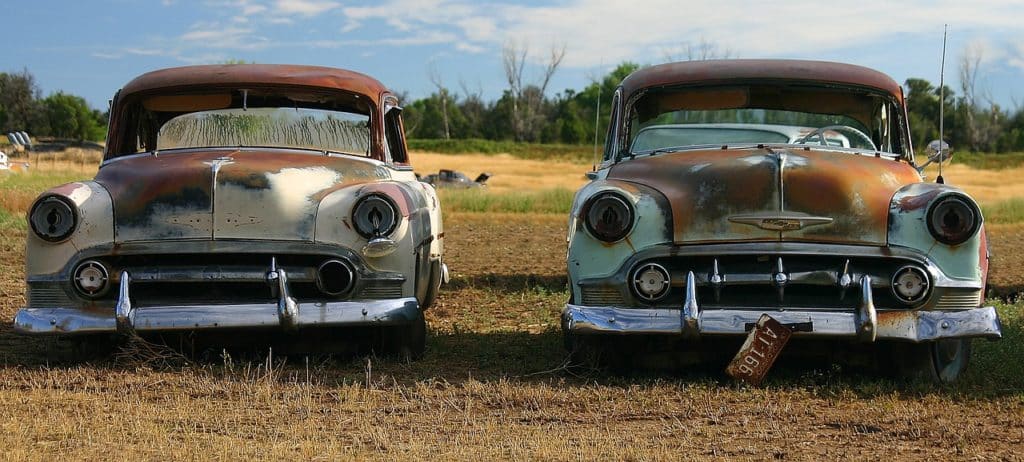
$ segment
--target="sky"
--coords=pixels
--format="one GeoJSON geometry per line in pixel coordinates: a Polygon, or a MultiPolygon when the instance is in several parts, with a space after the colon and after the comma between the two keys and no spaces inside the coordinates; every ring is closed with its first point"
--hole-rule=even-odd
{"type": "Polygon", "coordinates": [[[814,59],[859,64],[883,71],[901,83],[914,76],[938,83],[944,23],[949,25],[946,65],[946,85],[959,90],[959,65],[964,55],[980,57],[976,94],[1011,110],[1024,105],[1024,0],[924,1],[859,0],[839,2],[816,0],[720,0],[700,2],[673,0],[554,0],[550,1],[382,0],[372,2],[336,0],[160,0],[14,1],[6,5],[0,32],[0,72],[30,71],[45,95],[58,91],[81,95],[95,108],[104,109],[113,93],[136,75],[160,68],[241,60],[262,63],[312,64],[351,69],[376,77],[391,89],[417,99],[434,92],[430,73],[457,94],[480,93],[487,101],[498,98],[506,84],[501,57],[504,46],[528,50],[527,81],[537,81],[552,50],[565,49],[565,56],[549,86],[549,96],[566,89],[579,90],[626,60],[644,65],[687,58],[687,49],[698,49],[703,42],[729,57],[814,59]]]}

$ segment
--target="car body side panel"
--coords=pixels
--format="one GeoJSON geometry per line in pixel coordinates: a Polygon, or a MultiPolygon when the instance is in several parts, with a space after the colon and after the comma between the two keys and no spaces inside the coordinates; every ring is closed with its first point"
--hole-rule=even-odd
{"type": "Polygon", "coordinates": [[[79,218],[79,224],[68,240],[60,243],[43,242],[34,232],[28,232],[26,238],[26,255],[32,258],[26,258],[26,275],[59,273],[78,250],[99,244],[113,241],[114,231],[111,219],[112,205],[111,198],[104,186],[92,181],[65,184],[51,189],[43,195],[55,194],[69,199],[76,205],[79,218]]]}
{"type": "MultiPolygon", "coordinates": [[[[570,280],[577,281],[583,279],[613,276],[624,262],[639,250],[656,244],[670,242],[672,233],[671,222],[668,218],[668,202],[663,195],[649,187],[623,181],[601,179],[591,182],[578,192],[573,205],[568,238],[569,244],[567,262],[570,280]],[[612,191],[620,194],[631,202],[635,211],[635,226],[627,237],[614,243],[603,242],[590,235],[583,223],[582,209],[588,198],[605,191],[612,191]]],[[[575,294],[579,287],[570,287],[575,294]]]]}
{"type": "Polygon", "coordinates": [[[935,240],[928,230],[927,214],[932,204],[949,194],[967,194],[950,185],[931,183],[908,184],[895,193],[891,201],[889,235],[890,244],[915,249],[927,255],[952,278],[973,282],[979,281],[983,284],[987,276],[988,258],[985,231],[983,225],[974,236],[961,244],[952,246],[943,244],[935,240]]]}

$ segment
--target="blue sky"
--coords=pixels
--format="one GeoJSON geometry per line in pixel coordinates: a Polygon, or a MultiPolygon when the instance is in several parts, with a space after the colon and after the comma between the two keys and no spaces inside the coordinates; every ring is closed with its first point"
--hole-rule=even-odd
{"type": "Polygon", "coordinates": [[[736,57],[817,59],[855,63],[882,70],[900,82],[911,76],[938,82],[943,23],[950,23],[946,78],[949,85],[958,89],[958,65],[965,52],[982,57],[977,92],[1010,109],[1024,103],[1024,0],[927,1],[849,0],[834,3],[817,0],[770,1],[718,0],[711,2],[592,0],[557,0],[551,1],[387,0],[368,2],[321,0],[125,0],[41,1],[7,4],[0,33],[0,71],[30,70],[45,94],[60,90],[83,96],[95,107],[103,109],[112,94],[135,75],[159,68],[237,59],[266,63],[314,64],[352,69],[375,76],[393,89],[418,99],[432,92],[429,69],[436,69],[444,84],[457,92],[481,92],[486,99],[497,98],[505,84],[501,60],[502,47],[511,42],[528,49],[535,65],[527,69],[527,78],[536,77],[550,49],[565,47],[565,58],[549,88],[551,94],[567,88],[579,89],[625,60],[649,65],[686,57],[686,47],[708,42],[736,57]]]}

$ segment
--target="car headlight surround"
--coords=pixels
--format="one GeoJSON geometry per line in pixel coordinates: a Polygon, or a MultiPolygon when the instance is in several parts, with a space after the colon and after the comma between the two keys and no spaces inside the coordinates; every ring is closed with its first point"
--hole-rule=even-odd
{"type": "Polygon", "coordinates": [[[76,289],[81,294],[89,298],[97,298],[105,294],[110,285],[109,271],[101,262],[94,260],[88,260],[79,264],[73,272],[72,280],[76,289]]]}
{"type": "Polygon", "coordinates": [[[939,242],[949,245],[958,245],[966,241],[976,234],[981,224],[981,215],[979,210],[972,200],[962,194],[949,194],[938,199],[931,205],[926,216],[926,220],[930,234],[939,242]]]}
{"type": "Polygon", "coordinates": [[[377,193],[371,193],[359,199],[353,207],[351,218],[355,229],[361,236],[367,239],[372,239],[390,235],[397,227],[400,220],[400,214],[398,208],[389,196],[377,193]]]}
{"type": "Polygon", "coordinates": [[[892,292],[900,302],[910,305],[916,305],[925,300],[929,294],[931,289],[931,279],[925,269],[913,265],[909,265],[898,269],[893,275],[891,279],[891,284],[892,292]]]}
{"type": "Polygon", "coordinates": [[[602,192],[591,198],[584,209],[584,223],[589,233],[599,240],[610,243],[616,242],[624,238],[631,232],[634,225],[635,212],[632,203],[621,194],[613,192],[602,192]]]}
{"type": "Polygon", "coordinates": [[[79,220],[77,207],[64,197],[53,195],[49,195],[36,201],[29,214],[29,223],[34,233],[40,238],[49,242],[60,242],[68,238],[76,230],[79,220]]]}

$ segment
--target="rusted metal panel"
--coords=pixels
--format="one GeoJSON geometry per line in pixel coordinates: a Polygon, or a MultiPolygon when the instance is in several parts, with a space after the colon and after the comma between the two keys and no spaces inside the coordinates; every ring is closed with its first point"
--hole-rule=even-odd
{"type": "Polygon", "coordinates": [[[297,240],[312,240],[317,206],[321,198],[332,191],[348,186],[387,179],[387,172],[374,161],[349,157],[333,157],[288,151],[264,152],[248,149],[244,151],[218,149],[127,158],[110,163],[101,168],[95,180],[112,194],[117,242],[170,238],[182,239],[243,238],[297,240]]]}
{"type": "Polygon", "coordinates": [[[300,86],[342,89],[367,96],[375,101],[386,89],[382,83],[372,77],[356,72],[340,69],[319,66],[254,64],[236,65],[207,65],[189,66],[157,70],[138,76],[123,87],[121,97],[157,90],[187,87],[212,87],[230,85],[243,89],[245,85],[266,86],[300,86]]]}
{"type": "Polygon", "coordinates": [[[646,67],[631,74],[621,83],[627,100],[635,92],[646,88],[670,85],[709,84],[725,83],[748,80],[785,80],[841,84],[874,88],[887,93],[901,103],[903,99],[901,86],[889,76],[875,70],[859,66],[840,63],[797,60],[780,60],[739,59],[735,60],[713,60],[670,63],[646,67]]]}
{"type": "Polygon", "coordinates": [[[216,89],[238,91],[249,88],[273,89],[278,88],[285,92],[310,90],[317,93],[339,93],[353,95],[369,108],[371,131],[369,156],[384,162],[387,158],[384,152],[384,98],[395,98],[383,84],[370,76],[347,70],[316,66],[284,65],[237,64],[233,65],[212,65],[190,66],[158,70],[141,75],[128,83],[115,95],[110,113],[110,120],[104,157],[107,159],[132,153],[136,147],[137,112],[143,97],[170,96],[208,92],[216,89]]]}
{"type": "Polygon", "coordinates": [[[728,375],[738,380],[742,380],[753,385],[759,385],[786,345],[792,335],[792,330],[777,321],[767,314],[762,314],[737,354],[727,367],[726,371],[728,375]]]}
{"type": "Polygon", "coordinates": [[[748,149],[691,151],[630,160],[611,167],[607,177],[646,184],[664,194],[671,204],[675,243],[690,243],[724,241],[797,241],[873,245],[885,245],[890,202],[894,192],[904,184],[919,181],[916,171],[908,164],[887,159],[815,150],[776,150],[754,148],[748,149]],[[750,225],[729,218],[756,215],[768,216],[785,212],[828,218],[833,220],[805,227],[778,231],[750,225]]]}

